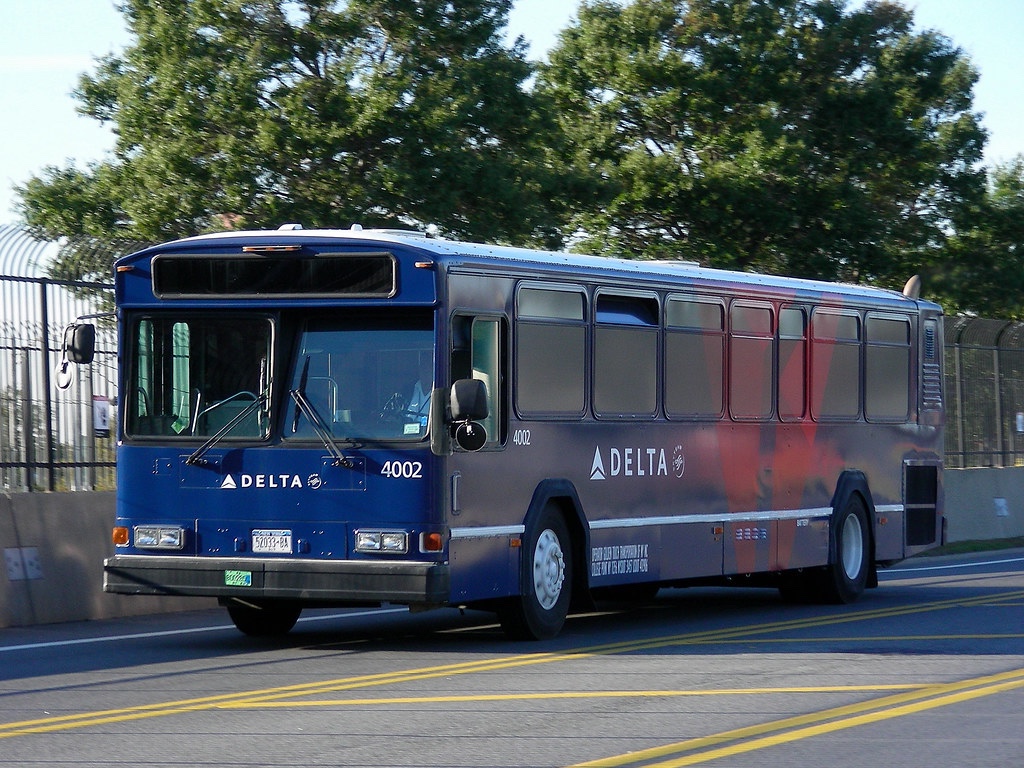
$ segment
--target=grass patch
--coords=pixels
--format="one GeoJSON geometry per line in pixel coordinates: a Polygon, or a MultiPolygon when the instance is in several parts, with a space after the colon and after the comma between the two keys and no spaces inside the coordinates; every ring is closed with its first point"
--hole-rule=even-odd
{"type": "Polygon", "coordinates": [[[1024,548],[1024,536],[1000,539],[963,541],[951,543],[922,553],[916,557],[923,557],[993,551],[1017,548],[1024,548]]]}

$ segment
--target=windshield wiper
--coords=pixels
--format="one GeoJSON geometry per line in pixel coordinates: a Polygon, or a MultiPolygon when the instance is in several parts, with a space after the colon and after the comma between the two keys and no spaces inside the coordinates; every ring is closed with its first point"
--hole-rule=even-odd
{"type": "Polygon", "coordinates": [[[297,431],[300,414],[306,416],[315,432],[330,454],[335,466],[340,466],[350,469],[354,468],[354,462],[343,453],[334,439],[324,419],[306,395],[305,391],[311,357],[307,355],[300,378],[299,385],[296,389],[289,390],[289,394],[295,402],[296,406],[292,421],[292,432],[297,431]]]}
{"type": "MultiPolygon", "coordinates": [[[[208,451],[228,434],[232,430],[245,419],[256,411],[258,407],[267,402],[269,391],[269,387],[237,414],[186,459],[186,465],[205,465],[209,463],[203,458],[208,451]]],[[[226,400],[215,404],[206,410],[207,412],[227,401],[226,400]]]]}

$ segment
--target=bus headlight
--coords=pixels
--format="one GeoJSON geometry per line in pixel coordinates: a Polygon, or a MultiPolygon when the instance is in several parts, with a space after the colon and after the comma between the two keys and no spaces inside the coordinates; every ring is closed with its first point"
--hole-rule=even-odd
{"type": "Polygon", "coordinates": [[[184,545],[184,530],[179,527],[157,526],[135,526],[133,539],[135,547],[147,549],[160,549],[181,550],[184,545]]]}
{"type": "Polygon", "coordinates": [[[379,553],[404,554],[408,552],[408,533],[404,531],[358,530],[355,534],[355,551],[362,553],[379,553]]]}

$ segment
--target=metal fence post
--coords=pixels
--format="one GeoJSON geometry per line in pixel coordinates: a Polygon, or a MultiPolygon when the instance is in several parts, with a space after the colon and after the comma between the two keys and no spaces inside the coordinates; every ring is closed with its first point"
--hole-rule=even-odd
{"type": "Polygon", "coordinates": [[[35,456],[34,423],[32,401],[30,353],[31,349],[23,347],[21,391],[21,414],[22,428],[21,432],[22,452],[25,464],[24,477],[25,490],[31,493],[34,489],[35,479],[35,456]]]}

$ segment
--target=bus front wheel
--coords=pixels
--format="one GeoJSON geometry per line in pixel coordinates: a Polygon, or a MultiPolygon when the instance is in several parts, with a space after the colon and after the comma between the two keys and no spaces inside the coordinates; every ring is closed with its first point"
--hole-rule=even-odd
{"type": "Polygon", "coordinates": [[[301,613],[301,607],[292,603],[280,602],[253,603],[231,600],[225,603],[229,616],[238,630],[247,635],[255,637],[264,637],[283,636],[293,628],[301,613]]]}
{"type": "Polygon", "coordinates": [[[559,633],[567,617],[571,598],[572,570],[572,552],[569,532],[563,517],[557,509],[550,507],[545,509],[524,538],[522,549],[521,582],[521,594],[506,601],[499,611],[499,618],[505,634],[514,639],[550,639],[559,633]]]}

